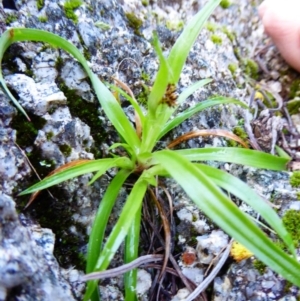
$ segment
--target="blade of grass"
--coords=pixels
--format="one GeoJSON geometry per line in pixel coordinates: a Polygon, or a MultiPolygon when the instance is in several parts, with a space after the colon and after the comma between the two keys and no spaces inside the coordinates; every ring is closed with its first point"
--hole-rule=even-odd
{"type": "MultiPolygon", "coordinates": [[[[129,229],[138,210],[139,210],[148,185],[148,180],[142,174],[138,181],[134,185],[129,196],[128,197],[116,224],[113,229],[108,238],[98,259],[96,264],[92,270],[95,271],[105,270],[108,266],[114,255],[125,238],[128,233],[129,229]]],[[[97,286],[97,281],[89,281],[87,289],[84,297],[84,301],[88,301],[93,293],[97,286]]]]}
{"type": "MultiPolygon", "coordinates": [[[[102,247],[106,226],[113,207],[115,203],[117,197],[123,184],[131,172],[128,170],[120,170],[110,183],[101,201],[96,215],[94,220],[89,238],[87,253],[86,273],[90,273],[93,272],[93,269],[96,264],[98,258],[102,247]]],[[[93,294],[91,296],[92,301],[100,301],[98,290],[94,290],[93,294]]]]}
{"type": "Polygon", "coordinates": [[[91,273],[97,262],[102,246],[105,230],[111,211],[122,186],[129,175],[131,171],[127,170],[120,170],[110,183],[101,201],[96,215],[93,224],[89,239],[87,254],[87,258],[86,273],[91,273]]]}
{"type": "Polygon", "coordinates": [[[262,261],[278,273],[296,285],[300,287],[300,264],[295,260],[285,253],[278,247],[249,219],[246,214],[240,211],[208,177],[195,166],[185,158],[177,153],[167,150],[158,152],[153,155],[170,174],[182,187],[188,195],[202,211],[231,236],[241,243],[258,257],[262,261]]]}
{"type": "Polygon", "coordinates": [[[171,67],[168,63],[163,54],[159,43],[158,37],[156,32],[154,32],[153,35],[153,39],[152,43],[155,50],[158,56],[160,64],[160,67],[158,72],[154,83],[149,96],[148,99],[148,107],[149,111],[148,115],[152,116],[153,118],[156,114],[156,110],[159,104],[165,93],[167,86],[169,83],[173,83],[172,80],[173,76],[172,75],[172,71],[171,67]]]}
{"type": "MultiPolygon", "coordinates": [[[[124,260],[125,264],[133,261],[138,257],[139,241],[140,235],[141,213],[141,206],[137,212],[131,225],[125,240],[125,253],[124,260]]],[[[137,299],[136,293],[137,275],[137,269],[132,269],[124,275],[125,298],[125,301],[132,301],[137,299]]]]}
{"type": "Polygon", "coordinates": [[[240,101],[230,98],[219,96],[214,98],[203,101],[193,107],[188,109],[177,115],[171,120],[165,124],[160,134],[159,135],[158,139],[160,139],[171,130],[180,124],[185,120],[205,109],[211,107],[218,105],[225,104],[234,104],[239,105],[242,107],[247,108],[247,105],[240,101]]]}
{"type": "Polygon", "coordinates": [[[232,147],[228,148],[224,148],[220,147],[213,148],[209,148],[195,149],[189,149],[175,150],[174,152],[183,156],[190,161],[201,161],[210,160],[226,162],[241,164],[258,168],[262,168],[280,171],[285,170],[289,159],[275,156],[265,153],[259,151],[239,148],[232,147]]]}
{"type": "Polygon", "coordinates": [[[193,164],[198,168],[207,176],[212,180],[219,186],[235,196],[249,205],[264,218],[267,223],[272,227],[286,244],[291,252],[296,259],[296,253],[292,238],[285,228],[282,221],[278,216],[271,206],[258,196],[249,186],[239,179],[226,172],[206,165],[200,164],[193,164]]]}
{"type": "Polygon", "coordinates": [[[173,73],[174,81],[173,83],[177,83],[180,77],[181,71],[188,55],[193,45],[205,23],[210,16],[214,10],[219,4],[221,0],[210,0],[190,21],[185,27],[183,31],[172,48],[172,49],[168,58],[168,62],[172,69],[173,73]]]}
{"type": "Polygon", "coordinates": [[[132,170],[133,166],[131,161],[125,157],[120,158],[115,158],[92,160],[89,162],[84,162],[63,170],[49,177],[45,178],[41,181],[25,190],[18,195],[23,195],[35,192],[35,191],[44,189],[54,185],[56,185],[62,182],[76,177],[84,174],[94,172],[100,169],[104,172],[113,166],[122,166],[132,170]]]}

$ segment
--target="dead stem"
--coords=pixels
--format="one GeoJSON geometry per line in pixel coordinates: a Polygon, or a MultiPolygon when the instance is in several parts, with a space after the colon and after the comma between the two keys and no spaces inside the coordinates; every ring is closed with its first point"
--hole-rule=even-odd
{"type": "Polygon", "coordinates": [[[246,148],[249,148],[247,144],[239,137],[231,132],[226,130],[216,129],[207,129],[203,130],[196,130],[186,133],[183,135],[172,141],[167,147],[169,149],[189,139],[201,136],[216,136],[223,137],[234,140],[242,145],[246,148]]]}
{"type": "Polygon", "coordinates": [[[80,280],[81,281],[97,280],[107,278],[116,277],[142,265],[147,263],[161,261],[163,260],[163,255],[155,254],[151,254],[149,255],[145,255],[138,258],[129,263],[123,265],[119,267],[104,271],[90,273],[81,277],[80,280]]]}

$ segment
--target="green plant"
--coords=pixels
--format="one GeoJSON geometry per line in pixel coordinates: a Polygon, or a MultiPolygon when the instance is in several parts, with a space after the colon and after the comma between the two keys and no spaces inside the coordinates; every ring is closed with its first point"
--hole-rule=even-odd
{"type": "Polygon", "coordinates": [[[37,0],[37,6],[38,10],[41,10],[44,6],[44,0],[37,0]]]}
{"type": "Polygon", "coordinates": [[[18,19],[16,15],[10,14],[5,18],[5,22],[7,26],[8,25],[13,22],[17,20],[18,19]]]}
{"type": "Polygon", "coordinates": [[[46,23],[48,21],[48,17],[46,16],[42,16],[38,17],[39,21],[43,23],[46,23]]]}
{"type": "Polygon", "coordinates": [[[232,3],[228,0],[221,0],[220,5],[223,9],[227,9],[231,4],[232,3]]]}
{"type": "MultiPolygon", "coordinates": [[[[101,201],[89,239],[86,272],[106,270],[120,245],[125,239],[125,262],[130,262],[138,256],[139,237],[142,202],[147,190],[158,185],[157,177],[172,177],[203,212],[212,220],[274,270],[296,285],[300,286],[300,265],[297,261],[293,242],[276,212],[242,181],[227,173],[198,162],[212,160],[242,164],[258,168],[267,168],[275,170],[284,170],[289,159],[281,151],[282,157],[277,157],[253,150],[238,148],[206,148],[202,149],[156,150],[156,144],[171,130],[193,115],[209,107],[222,104],[238,104],[245,107],[243,103],[229,98],[217,97],[202,102],[176,115],[176,108],[199,88],[212,80],[205,79],[193,84],[176,97],[175,88],[189,52],[206,20],[221,0],[210,0],[205,6],[188,24],[180,35],[167,58],[164,57],[156,35],[154,35],[153,44],[159,58],[160,66],[152,89],[148,97],[147,106],[148,110],[145,114],[133,97],[118,89],[118,91],[130,101],[136,112],[136,130],[132,126],[115,97],[91,70],[82,53],[72,44],[56,35],[41,30],[18,28],[8,30],[0,38],[0,59],[8,46],[14,42],[27,40],[47,42],[63,49],[74,56],[82,65],[89,77],[99,101],[106,115],[123,141],[112,144],[111,149],[122,148],[128,155],[94,160],[85,160],[72,162],[62,167],[52,175],[22,192],[21,195],[30,193],[55,185],[64,181],[87,173],[96,172],[90,181],[90,185],[108,170],[117,167],[117,173],[111,181],[101,201]],[[273,243],[257,225],[230,200],[224,190],[234,195],[254,208],[276,232],[286,244],[292,256],[284,252],[273,243]],[[135,174],[136,180],[117,220],[104,245],[104,232],[111,212],[121,187],[131,174],[135,174]]],[[[125,300],[135,300],[136,270],[132,270],[125,275],[125,300]]],[[[97,279],[88,282],[84,300],[98,300],[97,279]]],[[[18,108],[26,114],[6,86],[1,71],[0,80],[3,88],[18,108]]]]}
{"type": "Polygon", "coordinates": [[[76,23],[78,22],[78,18],[74,11],[76,9],[82,4],[82,1],[80,0],[68,0],[64,3],[63,8],[63,9],[67,18],[73,20],[75,24],[76,23]]]}
{"type": "Polygon", "coordinates": [[[300,187],[300,171],[295,171],[295,173],[294,171],[290,177],[290,183],[292,187],[296,187],[296,188],[300,187]]]}

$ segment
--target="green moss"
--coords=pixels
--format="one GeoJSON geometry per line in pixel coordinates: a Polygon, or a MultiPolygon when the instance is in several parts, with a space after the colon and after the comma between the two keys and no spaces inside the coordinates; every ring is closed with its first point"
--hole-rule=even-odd
{"type": "Polygon", "coordinates": [[[83,47],[83,54],[86,60],[90,61],[91,59],[91,54],[87,48],[85,47],[83,47]]]}
{"type": "Polygon", "coordinates": [[[71,154],[72,150],[72,148],[67,144],[62,144],[64,145],[60,145],[59,148],[62,153],[67,157],[71,154]]]}
{"type": "Polygon", "coordinates": [[[143,71],[141,74],[142,81],[143,79],[145,82],[149,82],[151,78],[150,79],[150,75],[143,71]]]}
{"type": "Polygon", "coordinates": [[[16,15],[10,14],[5,18],[5,22],[7,26],[8,25],[13,22],[17,20],[18,19],[16,15]]]}
{"type": "Polygon", "coordinates": [[[59,56],[58,56],[55,62],[55,67],[58,72],[60,72],[63,66],[63,59],[59,56]]]}
{"type": "Polygon", "coordinates": [[[292,100],[288,101],[286,104],[288,111],[290,115],[298,114],[300,110],[300,98],[298,97],[297,97],[292,100]]]}
{"type": "Polygon", "coordinates": [[[247,58],[243,60],[244,70],[245,73],[250,77],[254,79],[257,79],[258,77],[259,68],[257,64],[254,60],[247,58]]]}
{"type": "Polygon", "coordinates": [[[292,99],[298,96],[299,98],[300,96],[300,79],[297,79],[293,81],[290,87],[289,98],[290,99],[292,99]]]}
{"type": "Polygon", "coordinates": [[[234,63],[230,63],[228,66],[228,68],[232,75],[234,75],[234,74],[238,67],[238,65],[234,63]]]}
{"type": "Polygon", "coordinates": [[[143,21],[137,17],[134,13],[126,13],[125,15],[128,21],[129,26],[134,29],[134,32],[139,35],[141,35],[140,30],[141,25],[142,27],[143,21]]]}
{"type": "Polygon", "coordinates": [[[228,38],[232,43],[235,41],[235,34],[231,31],[225,26],[223,26],[222,25],[221,30],[228,38]]]}
{"type": "Polygon", "coordinates": [[[37,135],[39,129],[42,129],[46,122],[46,120],[38,116],[31,114],[27,112],[31,120],[31,122],[27,121],[22,114],[19,113],[17,116],[13,118],[11,125],[11,127],[17,131],[17,143],[20,147],[24,149],[29,146],[32,146],[37,135]]]}
{"type": "Polygon", "coordinates": [[[296,192],[297,199],[300,200],[300,192],[296,192]]]}
{"type": "Polygon", "coordinates": [[[143,0],[141,1],[143,6],[147,7],[149,4],[149,0],[143,0]]]}
{"type": "Polygon", "coordinates": [[[247,133],[246,132],[242,127],[238,126],[233,129],[233,133],[242,139],[242,140],[247,141],[248,137],[247,133]]]}
{"type": "Polygon", "coordinates": [[[266,265],[261,261],[257,259],[256,258],[253,262],[253,265],[254,267],[261,275],[264,274],[266,267],[266,265]]]}
{"type": "Polygon", "coordinates": [[[73,20],[75,24],[78,22],[78,18],[74,11],[76,9],[82,4],[82,1],[80,0],[67,0],[64,4],[63,9],[67,18],[73,20]]]}
{"type": "Polygon", "coordinates": [[[206,29],[213,33],[217,30],[218,26],[214,23],[210,22],[207,22],[206,27],[206,29]]]}
{"type": "Polygon", "coordinates": [[[182,30],[184,26],[184,22],[181,20],[177,21],[173,21],[169,20],[166,22],[166,26],[169,30],[174,31],[178,31],[182,30]]]}
{"type": "Polygon", "coordinates": [[[139,104],[146,106],[150,92],[149,88],[146,85],[142,85],[142,90],[136,97],[137,100],[139,104]]]}
{"type": "Polygon", "coordinates": [[[291,235],[296,248],[297,247],[300,245],[300,211],[291,209],[293,210],[291,210],[286,211],[286,212],[282,218],[283,223],[288,232],[291,234],[291,235]]]}
{"type": "Polygon", "coordinates": [[[103,141],[106,137],[106,130],[103,128],[101,120],[99,117],[98,110],[99,105],[98,102],[94,103],[87,102],[83,100],[77,95],[75,90],[69,89],[64,83],[63,79],[58,78],[58,84],[61,90],[67,98],[67,103],[69,108],[72,115],[80,118],[84,122],[91,128],[91,135],[95,141],[95,145],[90,151],[94,153],[95,158],[102,158],[102,154],[99,146],[101,145],[103,141]]]}
{"type": "Polygon", "coordinates": [[[218,45],[221,45],[222,43],[222,38],[220,36],[214,34],[211,36],[211,40],[214,44],[218,45]]]}
{"type": "Polygon", "coordinates": [[[39,21],[43,23],[46,23],[48,21],[48,17],[46,16],[42,16],[38,17],[39,21]]]}
{"type": "Polygon", "coordinates": [[[45,2],[44,4],[44,0],[37,0],[37,6],[38,10],[41,10],[44,6],[45,2]]]}
{"type": "Polygon", "coordinates": [[[101,29],[104,30],[108,30],[112,27],[110,25],[101,21],[97,21],[95,24],[95,26],[96,26],[101,29]]]}
{"type": "Polygon", "coordinates": [[[290,183],[292,187],[298,187],[296,188],[300,187],[300,171],[297,171],[293,172],[293,173],[290,178],[290,183]]]}
{"type": "Polygon", "coordinates": [[[220,5],[223,9],[227,9],[231,4],[232,3],[228,0],[221,0],[220,5]]]}
{"type": "Polygon", "coordinates": [[[47,133],[46,132],[46,137],[48,141],[50,141],[54,135],[55,134],[51,131],[47,133]]]}

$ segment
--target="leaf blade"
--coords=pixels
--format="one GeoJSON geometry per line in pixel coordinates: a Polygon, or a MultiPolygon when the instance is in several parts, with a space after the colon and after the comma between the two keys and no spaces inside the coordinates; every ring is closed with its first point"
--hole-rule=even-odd
{"type": "Polygon", "coordinates": [[[213,220],[224,230],[251,251],[261,260],[274,270],[296,285],[300,287],[300,264],[281,250],[242,212],[230,201],[214,183],[190,162],[185,158],[174,152],[166,150],[153,154],[160,163],[183,188],[189,196],[203,212],[213,220]]]}
{"type": "Polygon", "coordinates": [[[258,168],[262,168],[280,171],[286,170],[286,166],[289,161],[288,158],[277,157],[269,154],[254,150],[238,148],[234,147],[226,148],[220,147],[212,148],[208,148],[196,149],[189,149],[175,150],[174,152],[178,153],[186,158],[191,161],[204,161],[209,160],[241,164],[258,168]]]}

